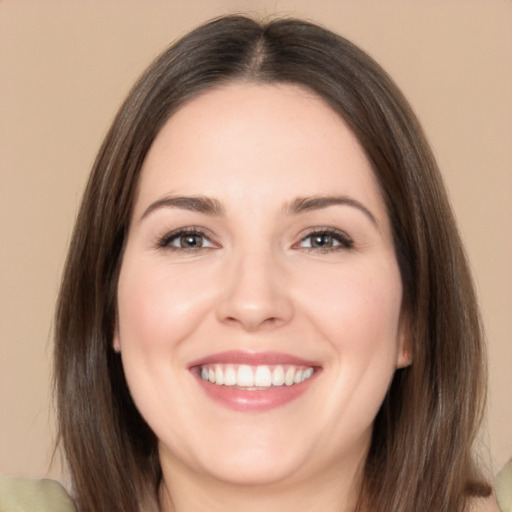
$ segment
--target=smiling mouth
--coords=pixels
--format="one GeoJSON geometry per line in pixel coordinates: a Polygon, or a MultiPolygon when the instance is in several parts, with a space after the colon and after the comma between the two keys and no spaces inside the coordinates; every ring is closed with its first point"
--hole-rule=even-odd
{"type": "Polygon", "coordinates": [[[242,351],[230,351],[214,354],[191,363],[189,369],[205,394],[216,403],[233,410],[240,412],[257,413],[277,408],[297,399],[305,393],[322,372],[322,367],[316,362],[310,361],[287,354],[272,352],[255,353],[242,351]]]}
{"type": "Polygon", "coordinates": [[[313,376],[315,369],[312,367],[293,365],[260,365],[254,366],[243,364],[238,365],[221,363],[219,364],[207,364],[196,367],[197,373],[203,381],[209,382],[218,386],[223,386],[234,387],[245,390],[264,390],[272,388],[297,385],[309,379],[313,376]]]}

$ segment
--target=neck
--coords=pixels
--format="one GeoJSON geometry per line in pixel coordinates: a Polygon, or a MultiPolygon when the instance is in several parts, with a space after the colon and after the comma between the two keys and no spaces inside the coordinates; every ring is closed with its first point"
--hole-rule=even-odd
{"type": "Polygon", "coordinates": [[[222,512],[228,511],[261,512],[281,512],[286,509],[296,512],[354,512],[362,473],[358,468],[362,464],[355,464],[350,471],[341,471],[339,466],[334,467],[318,476],[302,480],[290,480],[275,483],[243,485],[218,480],[203,474],[192,473],[187,469],[177,472],[175,466],[171,474],[163,468],[163,479],[159,492],[160,512],[222,512]]]}

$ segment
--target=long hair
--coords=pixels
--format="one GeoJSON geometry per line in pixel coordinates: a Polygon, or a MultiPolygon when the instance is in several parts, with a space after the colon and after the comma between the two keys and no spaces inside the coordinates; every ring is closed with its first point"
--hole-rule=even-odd
{"type": "Polygon", "coordinates": [[[155,500],[161,477],[155,436],[139,414],[128,391],[119,356],[112,349],[118,277],[141,167],[149,148],[164,123],[182,105],[210,88],[237,81],[296,84],[316,93],[344,119],[358,139],[372,165],[387,206],[404,291],[403,308],[409,322],[412,365],[397,371],[373,426],[373,436],[364,471],[357,510],[416,512],[420,510],[463,512],[471,495],[484,495],[490,491],[479,475],[471,450],[484,405],[485,387],[484,355],[480,320],[468,265],[437,166],[416,117],[397,87],[377,63],[347,40],[316,25],[291,18],[261,24],[239,15],[216,19],[196,29],[169,48],[149,67],[126,98],[99,151],[81,204],[65,268],[56,315],[55,338],[55,383],[60,439],[68,463],[79,512],[141,512],[143,505],[155,500]]]}

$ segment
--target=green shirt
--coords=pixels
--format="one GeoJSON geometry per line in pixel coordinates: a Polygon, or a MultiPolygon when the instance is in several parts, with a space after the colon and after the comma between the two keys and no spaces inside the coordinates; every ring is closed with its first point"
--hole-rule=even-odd
{"type": "Polygon", "coordinates": [[[512,512],[512,461],[511,461],[501,470],[496,479],[495,489],[499,508],[501,512],[512,512]]]}
{"type": "Polygon", "coordinates": [[[61,484],[53,480],[48,479],[36,480],[24,478],[0,475],[0,512],[75,512],[75,508],[72,500],[61,484]]]}

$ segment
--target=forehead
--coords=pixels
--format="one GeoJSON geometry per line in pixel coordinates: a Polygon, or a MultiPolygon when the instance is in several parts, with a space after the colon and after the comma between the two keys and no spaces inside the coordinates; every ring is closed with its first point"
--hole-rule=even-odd
{"type": "Polygon", "coordinates": [[[316,194],[346,194],[371,202],[378,208],[383,209],[379,188],[370,165],[358,141],[340,115],[315,94],[299,86],[283,84],[275,85],[247,83],[233,83],[206,92],[182,106],[166,123],[156,138],[144,162],[138,197],[143,203],[166,194],[201,194],[220,198],[243,197],[248,205],[270,195],[278,201],[285,201],[289,197],[316,194]]]}

